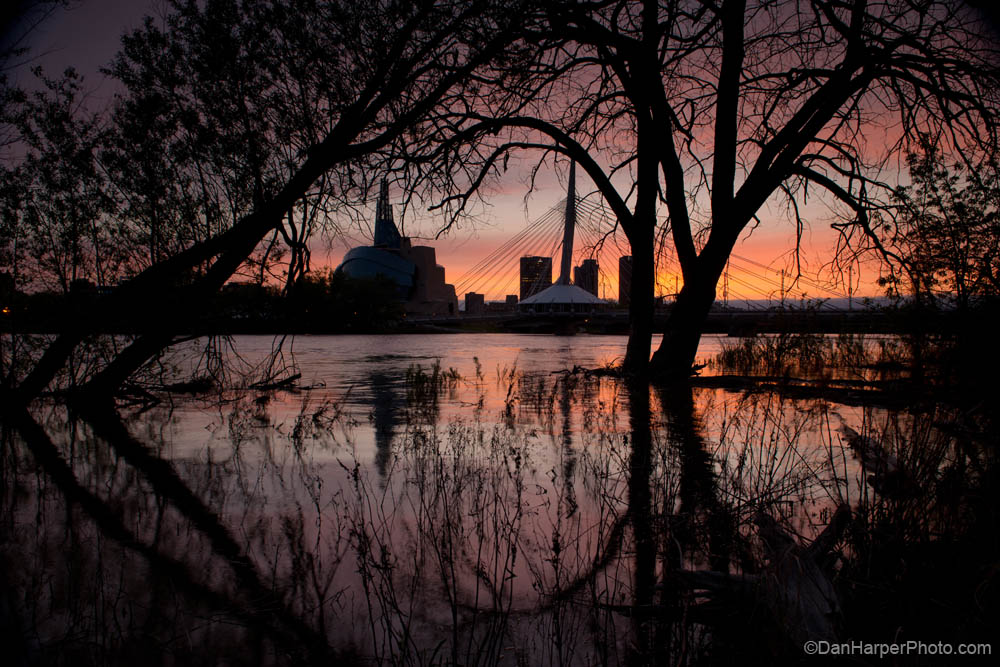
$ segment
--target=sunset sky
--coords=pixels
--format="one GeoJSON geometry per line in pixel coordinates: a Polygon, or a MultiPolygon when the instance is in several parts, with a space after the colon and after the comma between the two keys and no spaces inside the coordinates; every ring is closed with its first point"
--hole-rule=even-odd
{"type": "MultiPolygon", "coordinates": [[[[86,0],[69,10],[59,9],[33,33],[30,43],[32,57],[13,73],[23,84],[29,79],[31,66],[40,65],[49,73],[57,73],[71,65],[84,74],[94,109],[110,105],[115,89],[97,70],[111,59],[117,49],[122,32],[139,26],[145,13],[156,14],[159,3],[128,0],[86,0]]],[[[541,173],[532,196],[524,203],[528,189],[526,173],[531,161],[525,158],[520,169],[511,169],[488,197],[488,207],[478,216],[474,225],[452,230],[444,240],[414,242],[436,246],[438,262],[446,268],[447,281],[457,284],[474,265],[565,197],[565,182],[551,168],[541,173]]],[[[794,228],[784,220],[783,212],[765,209],[759,213],[763,224],[744,237],[734,254],[752,263],[734,260],[731,271],[730,294],[751,298],[778,298],[780,271],[785,268],[790,278],[796,267],[793,258],[794,228]],[[771,267],[770,273],[752,262],[771,267]],[[760,276],[770,276],[770,283],[760,276]]],[[[809,223],[802,240],[801,265],[805,276],[829,282],[835,291],[827,293],[808,281],[789,289],[788,297],[797,299],[804,290],[810,297],[831,297],[848,292],[844,283],[834,285],[829,271],[822,271],[829,261],[837,237],[829,226],[830,212],[814,199],[802,209],[809,223]]],[[[423,212],[408,211],[401,216],[401,191],[390,190],[397,221],[410,236],[429,238],[436,233],[440,221],[423,212]]],[[[336,265],[347,246],[367,241],[361,231],[351,238],[335,242],[331,248],[315,247],[313,266],[336,265]]],[[[877,285],[878,267],[873,264],[851,273],[855,296],[875,296],[883,293],[877,285]]],[[[601,269],[607,279],[601,295],[617,299],[617,261],[611,266],[602,256],[601,269]]],[[[672,293],[675,275],[669,266],[661,268],[658,293],[672,293]]],[[[487,299],[502,299],[505,289],[495,281],[485,288],[487,299]]],[[[584,174],[578,173],[578,194],[584,194],[594,189],[584,174]]],[[[578,262],[586,253],[577,240],[578,262]]],[[[723,285],[719,286],[719,299],[723,297],[723,285]]],[[[374,218],[374,200],[370,206],[374,218]]]]}

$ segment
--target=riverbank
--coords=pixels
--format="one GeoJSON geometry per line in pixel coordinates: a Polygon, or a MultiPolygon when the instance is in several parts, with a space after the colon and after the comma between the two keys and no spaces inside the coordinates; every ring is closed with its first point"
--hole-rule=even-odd
{"type": "MultiPolygon", "coordinates": [[[[444,317],[399,317],[373,322],[369,319],[341,314],[327,316],[321,311],[283,315],[216,312],[178,325],[179,335],[387,334],[462,333],[613,334],[627,335],[629,331],[628,313],[622,309],[588,313],[524,313],[514,312],[444,317]]],[[[702,333],[736,336],[779,333],[847,333],[906,334],[910,333],[947,334],[961,331],[991,318],[997,308],[985,309],[961,316],[951,311],[918,311],[911,309],[848,310],[776,309],[751,311],[718,308],[708,314],[702,333]]],[[[67,307],[77,319],[87,319],[87,305],[70,304],[65,308],[7,313],[0,320],[0,333],[59,333],[65,328],[67,307]]],[[[149,328],[123,313],[119,318],[104,323],[96,333],[140,333],[149,328]]],[[[653,333],[663,333],[670,314],[670,307],[658,309],[654,319],[653,333]]]]}

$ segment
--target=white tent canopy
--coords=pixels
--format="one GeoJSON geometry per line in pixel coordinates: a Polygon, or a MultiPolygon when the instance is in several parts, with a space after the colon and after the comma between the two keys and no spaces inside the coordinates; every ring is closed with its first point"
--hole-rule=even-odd
{"type": "Polygon", "coordinates": [[[568,304],[595,305],[604,305],[605,301],[576,285],[555,284],[534,295],[526,298],[520,302],[520,306],[547,306],[568,304]]]}

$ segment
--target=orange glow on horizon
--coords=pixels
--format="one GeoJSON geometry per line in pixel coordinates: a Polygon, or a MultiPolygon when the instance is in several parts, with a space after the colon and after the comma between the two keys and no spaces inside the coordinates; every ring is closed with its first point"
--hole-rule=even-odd
{"type": "MultiPolygon", "coordinates": [[[[878,266],[862,266],[838,275],[830,270],[832,254],[837,242],[837,235],[825,221],[831,217],[829,211],[811,202],[801,209],[812,221],[799,241],[797,262],[794,228],[777,210],[761,209],[762,223],[743,235],[717,288],[717,301],[736,304],[743,300],[806,302],[817,299],[878,297],[885,293],[878,283],[878,266]]],[[[488,208],[491,224],[473,229],[453,229],[446,238],[435,240],[413,237],[413,244],[435,247],[437,263],[445,268],[445,281],[455,286],[460,303],[468,292],[483,293],[487,302],[503,301],[507,295],[519,293],[518,257],[530,255],[552,256],[553,281],[558,279],[561,232],[549,227],[546,237],[508,248],[505,257],[491,261],[491,256],[550,214],[566,192],[554,178],[525,205],[522,189],[511,187],[496,193],[488,208]]],[[[605,239],[603,251],[595,257],[599,264],[598,297],[617,302],[619,294],[618,256],[630,253],[628,244],[619,231],[618,236],[605,239]]],[[[654,294],[669,302],[684,283],[672,252],[665,252],[658,268],[654,294]]],[[[579,222],[575,241],[574,266],[593,256],[591,247],[610,227],[610,220],[600,229],[579,222]]],[[[328,250],[313,251],[313,268],[336,267],[346,251],[345,243],[328,250]]],[[[426,221],[410,219],[399,225],[408,231],[431,225],[426,221]]],[[[592,206],[590,222],[600,221],[600,210],[592,206]]]]}
{"type": "MultiPolygon", "coordinates": [[[[806,302],[815,299],[843,298],[849,295],[845,284],[833,285],[829,277],[816,267],[823,262],[822,257],[812,259],[797,279],[794,262],[789,261],[791,248],[766,244],[754,244],[737,248],[728,270],[720,279],[716,289],[718,302],[738,303],[743,300],[760,300],[806,302]]],[[[506,295],[519,293],[518,267],[512,265],[506,272],[491,275],[482,271],[472,271],[479,262],[494,249],[493,240],[479,238],[463,242],[445,241],[419,241],[415,243],[436,247],[437,263],[445,268],[445,281],[456,286],[458,299],[463,302],[466,292],[473,291],[484,294],[487,302],[504,300],[506,295]],[[462,289],[463,284],[471,288],[462,289]]],[[[677,266],[668,264],[657,272],[654,294],[669,302],[684,283],[677,266]]],[[[619,295],[619,281],[617,261],[610,266],[599,258],[598,297],[617,302],[619,295]]],[[[881,296],[884,292],[877,284],[878,272],[862,267],[852,277],[854,284],[850,294],[857,299],[881,296]]],[[[336,268],[344,252],[314,258],[314,268],[336,268]]],[[[589,255],[578,250],[573,264],[578,265],[589,255]]],[[[553,280],[558,279],[558,253],[553,259],[553,280]]]]}

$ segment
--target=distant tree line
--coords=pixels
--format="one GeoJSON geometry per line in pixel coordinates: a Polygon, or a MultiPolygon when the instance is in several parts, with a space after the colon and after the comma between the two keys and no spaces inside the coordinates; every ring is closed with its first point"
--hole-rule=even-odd
{"type": "MultiPolygon", "coordinates": [[[[218,292],[207,294],[203,304],[190,304],[203,314],[187,321],[186,329],[177,328],[177,333],[189,335],[279,333],[374,333],[390,331],[400,326],[405,317],[397,286],[385,277],[355,278],[329,270],[317,270],[304,275],[286,292],[274,286],[248,282],[230,283],[218,292]]],[[[67,317],[87,318],[111,296],[112,289],[100,289],[88,280],[77,280],[67,294],[51,291],[21,292],[0,288],[0,333],[43,333],[60,331],[67,317]]],[[[109,334],[141,333],[149,324],[129,313],[113,314],[95,325],[95,330],[109,334]]]]}

